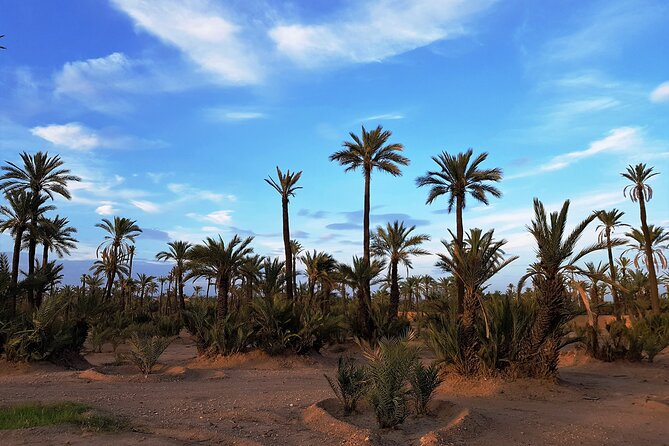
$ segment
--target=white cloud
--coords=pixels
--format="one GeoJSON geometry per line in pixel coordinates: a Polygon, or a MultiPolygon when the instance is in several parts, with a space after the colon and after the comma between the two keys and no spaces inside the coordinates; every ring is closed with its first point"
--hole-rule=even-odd
{"type": "Polygon", "coordinates": [[[360,120],[363,121],[369,121],[390,120],[399,120],[404,119],[405,116],[401,114],[397,113],[384,113],[386,114],[381,114],[369,116],[362,119],[360,120]]]}
{"type": "Polygon", "coordinates": [[[69,123],[61,125],[53,124],[45,126],[38,126],[31,129],[31,133],[56,145],[77,150],[89,150],[93,148],[102,146],[103,144],[98,135],[94,132],[80,124],[76,123],[69,123]]]}
{"type": "Polygon", "coordinates": [[[212,120],[217,121],[240,121],[261,119],[266,117],[265,113],[254,111],[238,111],[223,109],[212,108],[205,111],[207,117],[212,120]]]}
{"type": "Polygon", "coordinates": [[[283,24],[270,29],[269,34],[276,44],[278,51],[300,64],[306,66],[313,66],[338,62],[374,62],[442,40],[461,36],[467,33],[464,23],[472,16],[495,3],[491,0],[374,0],[376,1],[354,3],[355,7],[341,13],[338,18],[332,21],[319,24],[283,24]]]}
{"type": "Polygon", "coordinates": [[[100,215],[107,216],[115,214],[119,210],[113,207],[113,203],[109,202],[105,202],[107,203],[102,204],[95,209],[95,212],[100,215]]]}
{"type": "Polygon", "coordinates": [[[583,159],[607,152],[629,152],[643,148],[644,142],[640,129],[636,127],[622,127],[611,130],[607,136],[590,144],[587,149],[571,152],[553,157],[550,161],[537,167],[534,167],[524,172],[506,177],[508,179],[522,178],[539,174],[563,169],[583,159]]]}
{"type": "Polygon", "coordinates": [[[223,194],[193,187],[187,184],[179,183],[171,183],[166,186],[172,193],[179,195],[181,200],[191,200],[195,199],[216,202],[220,202],[225,200],[233,202],[236,201],[236,196],[231,194],[223,194]]]}
{"type": "Polygon", "coordinates": [[[669,81],[666,81],[658,86],[651,92],[650,96],[650,100],[657,103],[664,102],[669,102],[669,81]]]}
{"type": "Polygon", "coordinates": [[[214,75],[217,80],[226,84],[248,85],[258,83],[262,77],[262,68],[254,49],[240,38],[242,27],[230,19],[214,2],[207,0],[197,0],[186,2],[175,0],[111,0],[117,7],[131,18],[138,27],[157,37],[162,41],[178,49],[190,60],[203,70],[214,75]]]}
{"type": "Polygon", "coordinates": [[[134,200],[130,202],[134,206],[145,212],[150,213],[157,213],[161,211],[161,210],[160,206],[154,203],[147,201],[134,200]]]}
{"type": "Polygon", "coordinates": [[[231,215],[233,211],[229,210],[218,210],[205,215],[194,213],[187,213],[186,216],[193,219],[200,221],[204,221],[209,222],[216,224],[227,224],[231,223],[232,219],[231,215]]]}

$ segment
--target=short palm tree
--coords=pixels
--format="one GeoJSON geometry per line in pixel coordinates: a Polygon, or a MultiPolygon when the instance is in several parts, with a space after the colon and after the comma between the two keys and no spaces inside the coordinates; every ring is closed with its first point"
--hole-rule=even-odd
{"type": "Polygon", "coordinates": [[[140,291],[140,308],[143,308],[144,304],[144,298],[148,289],[151,285],[155,285],[155,281],[156,277],[151,275],[148,275],[144,273],[139,273],[141,274],[137,274],[137,284],[140,291]]]}
{"type": "Polygon", "coordinates": [[[246,291],[246,296],[249,303],[253,298],[253,294],[258,282],[260,282],[262,274],[263,264],[265,260],[265,257],[258,255],[247,256],[247,257],[241,266],[239,271],[243,281],[243,287],[246,291]]]}
{"type": "MultiPolygon", "coordinates": [[[[662,226],[655,226],[651,224],[647,226],[650,234],[651,248],[651,258],[656,268],[662,269],[667,268],[667,259],[663,251],[669,249],[669,233],[662,226]]],[[[636,254],[633,260],[635,267],[639,268],[642,263],[648,268],[648,261],[645,236],[641,230],[636,228],[631,228],[631,230],[625,234],[631,240],[628,244],[629,248],[624,252],[635,251],[636,254]]]]}
{"type": "MultiPolygon", "coordinates": [[[[489,205],[488,195],[498,198],[502,195],[501,191],[489,183],[500,182],[504,173],[499,168],[487,169],[480,169],[481,164],[489,157],[486,152],[479,154],[473,159],[473,149],[469,149],[465,152],[454,155],[445,152],[432,158],[440,170],[429,171],[423,176],[416,178],[417,187],[429,186],[430,190],[425,204],[430,204],[437,198],[443,195],[448,195],[448,212],[456,211],[456,238],[457,246],[463,247],[464,237],[463,212],[466,206],[467,195],[484,204],[489,205]]],[[[464,284],[458,278],[457,282],[458,300],[458,314],[462,315],[464,308],[464,284]]]]}
{"type": "MultiPolygon", "coordinates": [[[[599,231],[598,237],[600,242],[605,242],[607,247],[608,261],[608,269],[611,280],[614,284],[618,280],[616,272],[612,250],[613,246],[611,237],[616,228],[627,226],[620,221],[625,213],[615,208],[609,211],[601,211],[597,212],[597,216],[601,224],[596,227],[599,231]]],[[[616,286],[612,286],[611,291],[614,302],[614,310],[617,318],[621,318],[621,306],[619,292],[616,286]]]]}
{"type": "Polygon", "coordinates": [[[327,289],[331,289],[333,284],[332,277],[333,272],[337,269],[337,263],[333,256],[325,252],[318,252],[315,249],[312,253],[307,251],[300,259],[305,266],[305,273],[307,277],[309,293],[308,298],[308,305],[312,305],[315,300],[315,289],[317,283],[325,284],[327,289]]]}
{"type": "Polygon", "coordinates": [[[428,255],[430,253],[419,246],[431,238],[425,234],[412,234],[416,226],[406,227],[403,222],[395,221],[392,224],[388,223],[385,228],[379,226],[372,236],[371,247],[373,254],[378,257],[384,257],[388,259],[390,271],[390,290],[389,321],[397,318],[399,308],[400,292],[399,288],[398,267],[399,263],[401,263],[408,269],[412,267],[411,256],[428,255]]]}
{"type": "Polygon", "coordinates": [[[160,252],[156,255],[156,259],[162,261],[175,261],[177,287],[180,309],[185,310],[184,289],[184,278],[186,262],[188,258],[189,252],[192,246],[189,242],[183,241],[174,241],[168,243],[169,250],[160,252]]]}
{"type": "Polygon", "coordinates": [[[354,256],[351,265],[340,263],[338,266],[341,281],[356,291],[358,303],[357,320],[359,333],[364,336],[371,336],[373,329],[373,320],[371,320],[371,300],[369,303],[364,297],[365,289],[368,285],[373,285],[382,281],[381,274],[386,266],[383,261],[375,259],[368,263],[362,258],[354,256]]]}
{"type": "MultiPolygon", "coordinates": [[[[36,198],[46,194],[52,201],[56,194],[68,199],[72,198],[67,186],[69,182],[81,181],[79,177],[70,174],[70,170],[62,167],[64,163],[59,156],[49,156],[48,152],[38,152],[33,155],[24,152],[20,155],[23,163],[22,167],[12,162],[8,162],[0,168],[5,172],[0,178],[0,189],[9,192],[19,191],[30,192],[36,198]]],[[[39,211],[40,199],[35,199],[31,210],[30,221],[28,255],[28,276],[33,275],[35,271],[35,266],[38,220],[41,215],[39,211]]],[[[35,290],[28,288],[28,301],[33,303],[35,290]]]]}
{"type": "Polygon", "coordinates": [[[282,279],[285,279],[285,262],[281,261],[277,258],[270,259],[268,258],[264,258],[262,266],[261,286],[262,294],[265,299],[272,299],[276,294],[280,293],[282,287],[281,285],[282,279]]]}
{"type": "Polygon", "coordinates": [[[659,174],[658,172],[653,172],[654,168],[645,166],[647,164],[640,163],[635,166],[628,166],[626,172],[620,174],[625,178],[629,180],[632,184],[625,187],[624,194],[629,196],[632,201],[639,203],[641,230],[643,236],[646,259],[645,263],[648,271],[650,298],[652,310],[654,314],[660,314],[660,307],[657,277],[653,257],[651,235],[647,221],[646,203],[652,199],[653,191],[648,183],[651,178],[659,174]]]}
{"type": "Polygon", "coordinates": [[[295,191],[302,188],[296,185],[303,172],[292,172],[289,170],[283,173],[277,165],[276,169],[277,173],[277,181],[270,177],[264,180],[281,195],[282,203],[283,239],[284,243],[285,265],[286,272],[285,276],[286,284],[286,296],[289,301],[294,300],[293,289],[293,266],[291,261],[292,257],[291,241],[290,237],[288,205],[290,197],[295,195],[295,191]]]}
{"type": "Polygon", "coordinates": [[[191,277],[215,277],[217,290],[217,297],[216,314],[219,321],[228,315],[228,302],[230,289],[233,279],[248,256],[253,254],[253,249],[250,245],[254,237],[242,239],[236,234],[227,244],[220,236],[216,239],[209,237],[201,244],[196,245],[191,248],[189,256],[189,266],[191,277]]]}
{"type": "MultiPolygon", "coordinates": [[[[110,299],[114,280],[118,274],[117,271],[120,264],[124,263],[128,255],[129,247],[135,242],[135,238],[140,235],[142,231],[136,223],[136,221],[123,217],[114,216],[113,220],[106,219],[102,219],[102,223],[98,223],[94,226],[103,229],[106,233],[104,240],[98,247],[96,254],[99,258],[101,252],[107,251],[106,260],[109,264],[109,269],[106,271],[107,275],[107,283],[105,289],[105,299],[110,299]]],[[[129,268],[126,267],[128,275],[130,273],[129,268]]],[[[122,307],[125,302],[121,302],[122,307]]]]}
{"type": "Polygon", "coordinates": [[[572,231],[567,234],[567,220],[570,201],[565,201],[560,211],[547,215],[543,203],[535,198],[534,203],[535,216],[528,229],[537,244],[537,261],[530,265],[527,273],[520,280],[517,287],[520,293],[526,280],[532,278],[538,294],[536,315],[529,335],[525,338],[521,347],[521,356],[524,360],[527,374],[533,376],[554,376],[557,368],[558,357],[562,334],[562,326],[568,316],[568,295],[565,283],[569,280],[567,272],[575,270],[575,263],[591,252],[606,248],[606,243],[596,243],[585,248],[575,254],[577,244],[585,230],[598,215],[594,213],[576,225],[572,231]]]}
{"type": "Polygon", "coordinates": [[[292,263],[292,271],[293,289],[295,294],[297,291],[297,276],[298,275],[297,268],[297,258],[299,254],[303,251],[303,247],[299,241],[293,239],[290,243],[291,247],[292,263]]]}
{"type": "MultiPolygon", "coordinates": [[[[393,143],[387,143],[392,133],[379,126],[375,129],[368,132],[363,125],[360,137],[351,131],[350,136],[352,140],[343,142],[344,149],[333,153],[330,157],[330,161],[334,161],[345,167],[345,172],[361,169],[364,177],[363,239],[363,260],[370,268],[370,211],[371,207],[370,200],[371,174],[374,169],[399,177],[402,173],[399,166],[408,166],[410,161],[400,153],[404,150],[403,144],[393,143]]],[[[371,331],[371,315],[365,312],[371,307],[371,289],[368,283],[364,288],[363,293],[358,295],[366,301],[359,306],[362,313],[361,320],[366,320],[365,326],[371,331]]]]}

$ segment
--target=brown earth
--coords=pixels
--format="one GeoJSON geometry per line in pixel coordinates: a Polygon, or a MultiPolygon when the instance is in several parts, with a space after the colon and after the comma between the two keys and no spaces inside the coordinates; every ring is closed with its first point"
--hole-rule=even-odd
{"type": "Polygon", "coordinates": [[[305,357],[269,357],[258,352],[213,360],[197,359],[194,343],[183,334],[163,355],[153,374],[145,378],[106,347],[103,353],[88,353],[85,358],[95,367],[82,372],[47,364],[17,365],[0,362],[0,401],[3,405],[29,402],[79,401],[127,419],[133,427],[132,431],[116,433],[89,433],[70,426],[47,427],[5,431],[0,434],[2,445],[61,444],[83,445],[130,444],[163,445],[205,444],[242,445],[297,445],[414,444],[447,445],[669,445],[669,350],[659,354],[653,364],[605,363],[591,360],[574,351],[563,354],[559,383],[522,380],[507,382],[496,379],[468,381],[452,376],[447,378],[438,391],[435,414],[425,419],[409,419],[398,431],[383,431],[376,428],[368,411],[339,423],[336,404],[327,400],[333,396],[322,374],[334,372],[341,345],[327,350],[322,354],[305,357]],[[441,431],[430,435],[432,429],[441,431]]]}

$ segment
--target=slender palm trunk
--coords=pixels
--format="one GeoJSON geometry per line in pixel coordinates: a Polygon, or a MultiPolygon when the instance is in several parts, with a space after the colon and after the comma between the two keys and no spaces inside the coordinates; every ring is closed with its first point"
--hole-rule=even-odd
{"type": "MultiPolygon", "coordinates": [[[[368,270],[370,265],[370,198],[371,168],[365,168],[364,177],[365,182],[364,189],[363,230],[363,260],[368,270]]],[[[361,295],[362,301],[360,303],[359,314],[363,336],[367,337],[371,335],[372,329],[372,321],[370,313],[371,307],[371,293],[370,278],[366,278],[361,295]]]]}
{"type": "Polygon", "coordinates": [[[285,279],[286,285],[286,296],[289,301],[293,301],[294,297],[293,292],[293,266],[291,261],[292,253],[290,242],[288,199],[285,195],[282,199],[282,208],[283,230],[284,248],[286,261],[285,262],[286,275],[285,279]]]}
{"type": "MultiPolygon", "coordinates": [[[[607,249],[609,265],[610,276],[613,284],[617,284],[617,276],[612,253],[612,247],[610,237],[611,233],[610,228],[606,228],[606,233],[607,249]]],[[[614,312],[617,320],[621,320],[621,312],[620,297],[617,289],[615,285],[611,285],[611,292],[614,303],[614,312]]]]}
{"type": "Polygon", "coordinates": [[[20,265],[20,259],[22,239],[25,228],[22,227],[17,229],[13,250],[11,279],[11,293],[12,299],[10,311],[10,316],[15,315],[17,303],[18,286],[18,277],[20,265]]]}
{"type": "Polygon", "coordinates": [[[292,254],[292,267],[293,293],[296,294],[297,292],[297,266],[296,268],[297,257],[295,253],[293,256],[292,254]]]}
{"type": "Polygon", "coordinates": [[[161,281],[160,283],[160,287],[159,306],[159,311],[162,315],[164,313],[163,302],[163,295],[164,281],[161,281]]]}
{"type": "Polygon", "coordinates": [[[393,260],[391,264],[391,273],[390,294],[389,317],[389,321],[396,319],[398,315],[400,295],[398,280],[398,262],[393,260]]]}
{"type": "MultiPolygon", "coordinates": [[[[49,252],[49,247],[46,243],[43,247],[42,257],[41,270],[46,273],[46,267],[48,262],[49,252]]],[[[43,298],[42,288],[40,286],[40,289],[36,290],[35,297],[35,303],[38,308],[41,306],[43,298]]]]}
{"type": "Polygon", "coordinates": [[[641,192],[639,201],[641,225],[644,238],[644,247],[646,258],[646,262],[649,278],[650,300],[653,313],[659,316],[660,312],[660,307],[658,285],[654,261],[650,234],[647,223],[647,218],[645,205],[644,194],[641,192]]]}
{"type": "Polygon", "coordinates": [[[179,268],[177,277],[178,283],[179,302],[180,308],[181,310],[185,310],[184,286],[183,273],[181,268],[179,268]]]}
{"type": "MultiPolygon", "coordinates": [[[[35,272],[36,244],[37,244],[35,233],[37,223],[37,219],[35,215],[31,219],[31,227],[29,232],[28,267],[28,276],[32,279],[35,272]]],[[[29,286],[27,290],[27,296],[29,304],[31,308],[36,308],[35,295],[35,291],[33,286],[29,286]]]]}
{"type": "MultiPolygon", "coordinates": [[[[456,201],[456,233],[457,245],[459,250],[463,250],[464,237],[463,220],[464,198],[462,195],[458,195],[456,201]]],[[[464,284],[462,280],[456,277],[457,291],[457,305],[458,315],[462,316],[464,312],[464,284]]]]}

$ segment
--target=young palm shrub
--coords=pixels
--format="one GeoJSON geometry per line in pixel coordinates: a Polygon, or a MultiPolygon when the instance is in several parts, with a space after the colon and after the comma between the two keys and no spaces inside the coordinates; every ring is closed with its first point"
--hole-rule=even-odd
{"type": "Polygon", "coordinates": [[[482,298],[482,294],[486,287],[486,283],[496,274],[519,257],[515,256],[505,259],[502,247],[506,244],[505,240],[494,240],[494,230],[483,233],[481,229],[475,228],[470,230],[463,245],[459,245],[455,235],[451,242],[441,241],[448,252],[439,255],[437,266],[445,271],[453,274],[464,286],[464,304],[460,327],[458,331],[458,345],[463,347],[464,363],[463,370],[467,376],[477,374],[479,367],[477,354],[478,345],[476,333],[476,325],[478,320],[482,315],[486,329],[486,338],[489,337],[489,324],[482,298]]]}
{"type": "Polygon", "coordinates": [[[409,381],[411,386],[411,390],[410,394],[414,404],[414,411],[416,415],[423,415],[428,413],[428,404],[432,399],[435,391],[442,381],[439,375],[439,369],[437,363],[433,363],[426,367],[422,362],[418,362],[413,368],[409,376],[409,381]]]}
{"type": "Polygon", "coordinates": [[[131,348],[127,358],[136,366],[145,377],[149,377],[148,376],[162,354],[174,339],[159,336],[145,337],[139,337],[137,334],[133,334],[129,341],[131,348]]]}
{"type": "Polygon", "coordinates": [[[350,357],[345,358],[340,356],[338,360],[338,366],[336,378],[332,379],[328,375],[324,375],[338,400],[342,403],[345,416],[356,410],[356,406],[359,399],[364,396],[366,388],[365,386],[366,374],[365,368],[356,364],[354,359],[350,357]]]}
{"type": "Polygon", "coordinates": [[[368,391],[367,398],[374,411],[378,423],[381,428],[391,428],[403,423],[409,413],[407,398],[409,391],[408,379],[418,360],[418,349],[407,344],[413,337],[413,332],[403,337],[380,340],[377,347],[373,349],[367,345],[363,349],[364,355],[369,360],[368,371],[368,391]]]}

